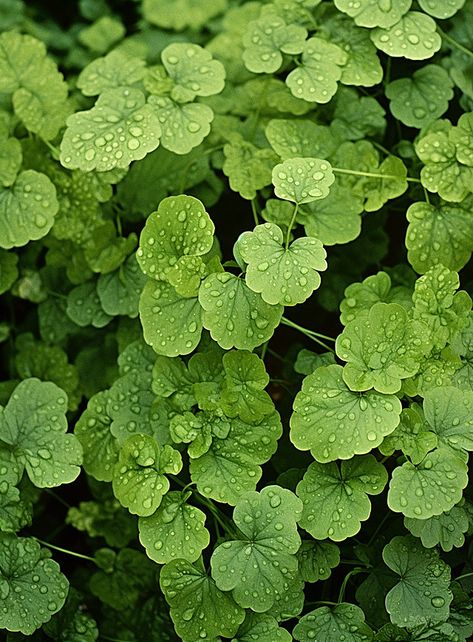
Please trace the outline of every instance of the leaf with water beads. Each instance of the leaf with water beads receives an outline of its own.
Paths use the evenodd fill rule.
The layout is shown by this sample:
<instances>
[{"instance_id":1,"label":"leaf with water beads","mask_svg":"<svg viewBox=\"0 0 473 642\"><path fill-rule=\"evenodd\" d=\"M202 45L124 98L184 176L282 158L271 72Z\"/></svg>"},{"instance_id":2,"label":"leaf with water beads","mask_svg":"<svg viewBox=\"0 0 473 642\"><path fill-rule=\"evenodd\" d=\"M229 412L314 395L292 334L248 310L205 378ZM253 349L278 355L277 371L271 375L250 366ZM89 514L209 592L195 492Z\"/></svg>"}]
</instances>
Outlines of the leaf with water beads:
<instances>
[{"instance_id":1,"label":"leaf with water beads","mask_svg":"<svg viewBox=\"0 0 473 642\"><path fill-rule=\"evenodd\" d=\"M209 24L210 20L226 9L228 0L214 0L204 3L200 0L143 0L143 14L145 19L152 24L165 29L180 31L190 27L192 31L198 31L205 25Z\"/></svg>"},{"instance_id":2,"label":"leaf with water beads","mask_svg":"<svg viewBox=\"0 0 473 642\"><path fill-rule=\"evenodd\" d=\"M193 565L188 561L180 559L171 561L162 568L160 575L160 586L170 607L170 613L177 633L181 638L183 642L194 642L199 639L205 639L212 640L220 635L232 638L245 618L245 611L233 599L230 595L218 589L213 579L206 574L201 568L201 564Z\"/></svg>"},{"instance_id":3,"label":"leaf with water beads","mask_svg":"<svg viewBox=\"0 0 473 642\"><path fill-rule=\"evenodd\" d=\"M291 642L292 638L290 634L287 630L280 627L277 620L270 615L248 612L246 617L232 641L233 642Z\"/></svg>"},{"instance_id":4,"label":"leaf with water beads","mask_svg":"<svg viewBox=\"0 0 473 642\"><path fill-rule=\"evenodd\" d=\"M8 249L26 245L29 241L41 239L50 231L59 208L54 185L46 175L29 169L19 174L11 187L0 187L0 248Z\"/></svg>"},{"instance_id":5,"label":"leaf with water beads","mask_svg":"<svg viewBox=\"0 0 473 642\"><path fill-rule=\"evenodd\" d=\"M303 512L299 524L316 539L324 539L329 538L335 541L341 541L358 533L361 527L361 522L367 520L371 511L371 505L368 495L376 495L382 492L388 478L386 470L372 455L365 455L346 461L342 461L340 467L335 463L321 464L317 462L312 463L307 470L302 481L297 486L297 494L303 501Z\"/></svg>"},{"instance_id":6,"label":"leaf with water beads","mask_svg":"<svg viewBox=\"0 0 473 642\"><path fill-rule=\"evenodd\" d=\"M294 639L300 642L311 642L318 639L329 642L369 642L373 639L373 631L365 622L365 616L361 608L352 604L341 602L333 607L323 606L304 615L293 630Z\"/></svg>"},{"instance_id":7,"label":"leaf with water beads","mask_svg":"<svg viewBox=\"0 0 473 642\"><path fill-rule=\"evenodd\" d=\"M400 576L400 580L389 592L386 597L386 607L393 623L402 627L436 623L445 621L449 614L449 605L453 597L449 588L450 580L450 567L441 560L436 550L427 550L413 536L396 536L383 548L383 560L390 569Z\"/></svg>"},{"instance_id":8,"label":"leaf with water beads","mask_svg":"<svg viewBox=\"0 0 473 642\"><path fill-rule=\"evenodd\" d=\"M82 449L78 438L71 434L65 434L67 430L67 394L52 382L42 382L35 378L30 378L22 381L14 390L7 405L0 413L0 446L6 445L7 449L13 448L14 457L21 469L25 469L32 483L40 488L50 488L74 481L78 476L82 462Z\"/></svg>"},{"instance_id":9,"label":"leaf with water beads","mask_svg":"<svg viewBox=\"0 0 473 642\"><path fill-rule=\"evenodd\" d=\"M210 538L209 532L205 527L206 515L199 509L186 503L192 493L188 492L171 491L165 495L161 504L154 514L147 517L140 517L138 524L140 542L145 547L148 557L159 564L165 564L175 559L183 559L191 563L196 561L209 544Z\"/></svg>"},{"instance_id":10,"label":"leaf with water beads","mask_svg":"<svg viewBox=\"0 0 473 642\"><path fill-rule=\"evenodd\" d=\"M83 69L77 79L77 87L81 90L84 95L89 96L97 95L108 89L129 87L137 83L142 80L145 74L145 60L131 56L119 50L113 50L104 57L96 58Z\"/></svg>"},{"instance_id":11,"label":"leaf with water beads","mask_svg":"<svg viewBox=\"0 0 473 642\"><path fill-rule=\"evenodd\" d=\"M462 8L465 3L465 0L419 0L420 7L427 13L439 19L444 19L452 17L458 10Z\"/></svg>"},{"instance_id":12,"label":"leaf with water beads","mask_svg":"<svg viewBox=\"0 0 473 642\"><path fill-rule=\"evenodd\" d=\"M242 496L235 506L233 518L242 535L241 539L225 542L216 548L211 558L212 576L221 590L231 591L235 600L240 606L260 612L268 611L274 602L274 596L283 590L285 576L297 573L297 560L295 556L301 542L297 529L297 524L302 508L302 503L291 491L275 486L267 486L260 493L250 492Z\"/></svg>"},{"instance_id":13,"label":"leaf with water beads","mask_svg":"<svg viewBox=\"0 0 473 642\"><path fill-rule=\"evenodd\" d=\"M443 445L456 451L460 450L473 451L473 390L461 390L452 386L434 387L426 392L424 399L424 408L425 418L431 429L438 437L439 444Z\"/></svg>"},{"instance_id":14,"label":"leaf with water beads","mask_svg":"<svg viewBox=\"0 0 473 642\"><path fill-rule=\"evenodd\" d=\"M463 489L467 486L468 478L467 457L448 448L442 447L429 452L417 466L408 461L393 470L387 498L389 508L393 511L402 513L407 517L418 519L426 519L449 510L461 500Z\"/></svg>"},{"instance_id":15,"label":"leaf with water beads","mask_svg":"<svg viewBox=\"0 0 473 642\"><path fill-rule=\"evenodd\" d=\"M106 89L100 96L92 109L75 113L67 119L67 127L61 145L61 164L68 169L79 169L86 172L95 170L101 172L117 168L127 168L132 161L143 159L146 155L158 147L161 134L160 122L152 107L146 104L143 92L134 88Z\"/></svg>"},{"instance_id":16,"label":"leaf with water beads","mask_svg":"<svg viewBox=\"0 0 473 642\"><path fill-rule=\"evenodd\" d=\"M0 613L0 629L6 629L12 632L19 632L29 636L63 607L69 588L69 584L65 576L61 572L58 564L47 557L48 553L32 538L21 538L11 534L0 533L0 594L1 598Z\"/></svg>"},{"instance_id":17,"label":"leaf with water beads","mask_svg":"<svg viewBox=\"0 0 473 642\"><path fill-rule=\"evenodd\" d=\"M120 315L135 318L138 314L138 307L140 294L146 282L146 278L140 269L134 253L115 271L107 274L101 274L97 282L96 287L101 306L106 314L113 316Z\"/></svg>"},{"instance_id":18,"label":"leaf with water beads","mask_svg":"<svg viewBox=\"0 0 473 642\"><path fill-rule=\"evenodd\" d=\"M243 280L229 273L225 272L208 276L203 282L199 291L199 302L203 309L202 320L204 327L209 330L213 339L224 349L236 348L251 351L269 339L272 335L280 320L283 309L281 305L271 305L265 302L259 294L252 291Z\"/></svg>"},{"instance_id":19,"label":"leaf with water beads","mask_svg":"<svg viewBox=\"0 0 473 642\"><path fill-rule=\"evenodd\" d=\"M102 308L96 287L96 281L92 281L77 286L70 291L67 296L67 306L66 311L69 318L76 324L81 327L92 326L96 328L101 328L105 326L112 320L112 316L108 315Z\"/></svg>"},{"instance_id":20,"label":"leaf with water beads","mask_svg":"<svg viewBox=\"0 0 473 642\"><path fill-rule=\"evenodd\" d=\"M333 569L337 567L340 563L340 551L337 545L329 541L320 541L312 540L303 540L300 548L297 554L299 565L299 572L305 582L316 582L320 580L325 580L329 578Z\"/></svg>"},{"instance_id":21,"label":"leaf with water beads","mask_svg":"<svg viewBox=\"0 0 473 642\"><path fill-rule=\"evenodd\" d=\"M223 150L225 158L222 169L224 173L229 179L230 186L232 190L239 193L244 199L251 200L256 196L257 191L271 184L271 171L278 158L273 150L266 148L260 148L238 136L232 135L229 143L225 145Z\"/></svg>"},{"instance_id":22,"label":"leaf with water beads","mask_svg":"<svg viewBox=\"0 0 473 642\"><path fill-rule=\"evenodd\" d=\"M450 552L455 547L459 548L463 546L465 542L465 534L469 528L469 524L468 513L461 504L452 508L452 509L441 514L427 519L422 519L404 518L404 525L413 535L421 539L422 545L426 548L432 548L438 545L446 552Z\"/></svg>"},{"instance_id":23,"label":"leaf with water beads","mask_svg":"<svg viewBox=\"0 0 473 642\"><path fill-rule=\"evenodd\" d=\"M434 450L438 444L437 436L431 431L429 426L426 421L421 407L414 402L410 407L403 409L400 418L400 422L397 428L391 434L384 438L383 442L379 445L379 449L382 454L389 457L397 450L402 451L411 461L414 465L418 464L422 461L429 451Z\"/></svg>"},{"instance_id":24,"label":"leaf with water beads","mask_svg":"<svg viewBox=\"0 0 473 642\"><path fill-rule=\"evenodd\" d=\"M310 102L321 103L327 103L335 94L338 88L337 81L342 77L342 68L348 60L347 55L342 48L317 37L312 37L305 42L302 54L302 64L288 74L285 82L294 96Z\"/></svg>"},{"instance_id":25,"label":"leaf with water beads","mask_svg":"<svg viewBox=\"0 0 473 642\"><path fill-rule=\"evenodd\" d=\"M309 203L316 200L325 198L329 193L330 187L334 182L335 178L332 171L331 165L328 161L315 158L296 158L287 159L281 163L274 166L272 173L272 180L276 196L282 199L291 201L298 204Z\"/></svg>"},{"instance_id":26,"label":"leaf with water beads","mask_svg":"<svg viewBox=\"0 0 473 642\"><path fill-rule=\"evenodd\" d=\"M265 129L265 135L275 152L284 160L296 157L308 157L327 158L333 154L337 146L337 140L328 126L318 124L308 119L271 119Z\"/></svg>"},{"instance_id":27,"label":"leaf with water beads","mask_svg":"<svg viewBox=\"0 0 473 642\"><path fill-rule=\"evenodd\" d=\"M118 460L114 468L113 479L113 492L122 505L134 514L145 517L152 515L160 505L163 497L169 489L169 482L165 474L169 473L177 475L182 467L182 461L180 453L167 444L161 448L154 438L144 434L136 434L127 438L121 446Z\"/></svg>"},{"instance_id":28,"label":"leaf with water beads","mask_svg":"<svg viewBox=\"0 0 473 642\"><path fill-rule=\"evenodd\" d=\"M342 374L343 368L337 364L318 368L315 372L304 379L302 389L297 395L294 402L294 411L291 417L291 441L299 450L310 450L313 457L321 464L339 459L349 459L354 456L367 453L380 444L385 436L393 432L398 424L402 406L396 395L384 395L374 391L369 391L363 394L352 392L343 381Z\"/></svg>"},{"instance_id":29,"label":"leaf with water beads","mask_svg":"<svg viewBox=\"0 0 473 642\"><path fill-rule=\"evenodd\" d=\"M372 40L377 47L392 57L403 57L413 60L423 60L431 57L440 49L442 42L440 35L436 32L436 23L430 16L416 11L409 11L395 24L388 29L376 28L371 33Z\"/></svg>"},{"instance_id":30,"label":"leaf with water beads","mask_svg":"<svg viewBox=\"0 0 473 642\"><path fill-rule=\"evenodd\" d=\"M394 25L410 8L413 0L397 0L394 2L382 0L335 0L335 4L338 9L353 18L355 22L358 26L371 28L378 27L388 28Z\"/></svg>"}]
</instances>

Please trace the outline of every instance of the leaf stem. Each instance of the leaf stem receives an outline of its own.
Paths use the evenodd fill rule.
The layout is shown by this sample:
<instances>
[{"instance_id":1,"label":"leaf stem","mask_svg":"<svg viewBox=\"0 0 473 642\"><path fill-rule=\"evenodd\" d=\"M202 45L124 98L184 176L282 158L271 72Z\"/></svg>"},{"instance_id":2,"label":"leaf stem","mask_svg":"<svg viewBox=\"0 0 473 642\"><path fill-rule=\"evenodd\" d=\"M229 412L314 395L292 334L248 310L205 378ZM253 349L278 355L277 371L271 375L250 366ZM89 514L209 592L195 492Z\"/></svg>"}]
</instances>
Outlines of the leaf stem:
<instances>
[{"instance_id":1,"label":"leaf stem","mask_svg":"<svg viewBox=\"0 0 473 642\"><path fill-rule=\"evenodd\" d=\"M288 250L291 231L295 221L298 212L299 204L300 203L296 203L294 209L292 217L289 225L287 230L285 246L286 251Z\"/></svg>"},{"instance_id":2,"label":"leaf stem","mask_svg":"<svg viewBox=\"0 0 473 642\"><path fill-rule=\"evenodd\" d=\"M455 581L459 581L466 578L471 577L473 576L473 572L470 572L463 574L455 578L453 578Z\"/></svg>"},{"instance_id":3,"label":"leaf stem","mask_svg":"<svg viewBox=\"0 0 473 642\"><path fill-rule=\"evenodd\" d=\"M367 572L366 569L359 568L355 568L350 571L347 574L344 579L341 586L338 598L338 604L339 604L343 601L347 584L350 578L355 575L360 573Z\"/></svg>"},{"instance_id":4,"label":"leaf stem","mask_svg":"<svg viewBox=\"0 0 473 642\"><path fill-rule=\"evenodd\" d=\"M255 226L259 225L258 213L257 211L255 199L252 199L251 201L251 205L253 217L254 218Z\"/></svg>"},{"instance_id":5,"label":"leaf stem","mask_svg":"<svg viewBox=\"0 0 473 642\"><path fill-rule=\"evenodd\" d=\"M321 334L311 330L309 330L299 325L287 318L283 316L281 319L281 324L285 325L299 331L310 339L316 342L324 347L329 351L334 352L332 348L320 340L322 339L335 342L335 339L326 335Z\"/></svg>"},{"instance_id":6,"label":"leaf stem","mask_svg":"<svg viewBox=\"0 0 473 642\"><path fill-rule=\"evenodd\" d=\"M463 53L473 58L473 52L466 47L460 43L447 33L443 31L440 27L437 26L437 30L440 36L448 43L453 47L457 49Z\"/></svg>"},{"instance_id":7,"label":"leaf stem","mask_svg":"<svg viewBox=\"0 0 473 642\"><path fill-rule=\"evenodd\" d=\"M93 563L98 566L97 561L92 557L66 549L57 546L33 536L33 538L39 543L51 549L82 559L89 561Z\"/></svg>"},{"instance_id":8,"label":"leaf stem","mask_svg":"<svg viewBox=\"0 0 473 642\"><path fill-rule=\"evenodd\" d=\"M332 167L332 171L335 173L351 175L368 177L369 178L390 179L397 180L404 179L409 182L420 183L422 182L419 178L411 177L404 177L397 175L393 175L378 173L366 172L354 170Z\"/></svg>"}]
</instances>

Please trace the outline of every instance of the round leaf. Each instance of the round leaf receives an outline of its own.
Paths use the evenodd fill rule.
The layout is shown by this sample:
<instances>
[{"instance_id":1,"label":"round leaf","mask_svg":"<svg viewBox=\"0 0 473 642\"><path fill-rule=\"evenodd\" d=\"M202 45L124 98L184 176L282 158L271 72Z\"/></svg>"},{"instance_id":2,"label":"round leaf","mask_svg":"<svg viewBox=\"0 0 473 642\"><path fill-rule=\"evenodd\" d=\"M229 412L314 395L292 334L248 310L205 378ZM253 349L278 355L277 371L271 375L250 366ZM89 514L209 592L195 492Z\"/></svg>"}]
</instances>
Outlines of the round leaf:
<instances>
[{"instance_id":1,"label":"round leaf","mask_svg":"<svg viewBox=\"0 0 473 642\"><path fill-rule=\"evenodd\" d=\"M332 171L330 163L327 161L315 158L291 158L275 166L272 172L272 180L276 194L279 198L297 203L298 204L309 203L316 200L325 198L329 193L330 187L334 182L335 178Z\"/></svg>"},{"instance_id":2,"label":"round leaf","mask_svg":"<svg viewBox=\"0 0 473 642\"><path fill-rule=\"evenodd\" d=\"M197 44L185 43L172 43L162 51L161 58L166 71L175 84L171 94L172 98L185 102L193 100L197 96L209 96L220 93L224 89L225 69L221 62L214 60L209 52Z\"/></svg>"},{"instance_id":3,"label":"round leaf","mask_svg":"<svg viewBox=\"0 0 473 642\"><path fill-rule=\"evenodd\" d=\"M462 8L465 3L465 0L419 0L420 7L427 13L439 19L446 19L452 17L458 10Z\"/></svg>"},{"instance_id":4,"label":"round leaf","mask_svg":"<svg viewBox=\"0 0 473 642\"><path fill-rule=\"evenodd\" d=\"M376 27L388 28L394 25L410 8L413 0L396 0L396 2L387 2L384 0L359 0L357 3L352 0L335 0L335 6L341 11L352 17L358 26L371 28Z\"/></svg>"},{"instance_id":5,"label":"round leaf","mask_svg":"<svg viewBox=\"0 0 473 642\"><path fill-rule=\"evenodd\" d=\"M373 639L373 632L365 622L365 616L361 608L352 604L340 602L333 607L323 606L303 616L294 629L293 633L295 640L302 642L311 642L321 636L324 642L338 642L342 640L346 642L366 642Z\"/></svg>"},{"instance_id":6,"label":"round leaf","mask_svg":"<svg viewBox=\"0 0 473 642\"><path fill-rule=\"evenodd\" d=\"M371 37L375 45L391 57L403 57L413 60L423 60L431 57L440 49L442 42L440 35L436 32L436 23L430 16L414 11L409 11L395 24L388 29L375 28L371 33Z\"/></svg>"},{"instance_id":7,"label":"round leaf","mask_svg":"<svg viewBox=\"0 0 473 642\"><path fill-rule=\"evenodd\" d=\"M431 548L440 545L443 551L450 552L455 547L461 548L465 541L465 534L469 527L468 514L462 506L454 506L452 509L441 514L427 519L422 519L404 518L404 525L413 535L421 539L422 545L426 548Z\"/></svg>"}]
</instances>

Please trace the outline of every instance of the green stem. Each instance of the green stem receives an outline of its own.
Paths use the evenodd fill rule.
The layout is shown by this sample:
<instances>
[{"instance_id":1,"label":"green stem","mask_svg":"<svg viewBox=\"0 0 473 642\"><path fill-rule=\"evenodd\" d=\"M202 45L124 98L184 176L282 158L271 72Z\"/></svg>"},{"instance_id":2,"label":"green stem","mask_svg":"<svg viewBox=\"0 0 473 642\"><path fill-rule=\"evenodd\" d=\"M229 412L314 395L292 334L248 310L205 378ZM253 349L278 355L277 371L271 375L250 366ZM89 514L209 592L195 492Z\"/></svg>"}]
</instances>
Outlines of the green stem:
<instances>
[{"instance_id":1,"label":"green stem","mask_svg":"<svg viewBox=\"0 0 473 642\"><path fill-rule=\"evenodd\" d=\"M283 317L281 319L281 324L289 327L293 329L297 330L306 336L306 337L320 345L329 351L334 352L334 350L324 342L321 340L314 334L302 327Z\"/></svg>"},{"instance_id":2,"label":"green stem","mask_svg":"<svg viewBox=\"0 0 473 642\"><path fill-rule=\"evenodd\" d=\"M453 579L456 581L459 581L466 578L471 577L473 576L473 572L470 572L463 574Z\"/></svg>"},{"instance_id":3,"label":"green stem","mask_svg":"<svg viewBox=\"0 0 473 642\"><path fill-rule=\"evenodd\" d=\"M391 515L389 512L386 512L384 516L378 524L374 532L370 538L368 542L367 546L370 546L375 539L378 534L381 530L387 520Z\"/></svg>"},{"instance_id":4,"label":"green stem","mask_svg":"<svg viewBox=\"0 0 473 642\"><path fill-rule=\"evenodd\" d=\"M70 508L71 508L70 504L67 502L61 497L54 492L47 488L46 487L43 491L54 498L55 499L69 509Z\"/></svg>"},{"instance_id":5,"label":"green stem","mask_svg":"<svg viewBox=\"0 0 473 642\"><path fill-rule=\"evenodd\" d=\"M256 226L259 224L258 213L257 211L255 199L252 199L251 201L251 205L254 221Z\"/></svg>"},{"instance_id":6,"label":"green stem","mask_svg":"<svg viewBox=\"0 0 473 642\"><path fill-rule=\"evenodd\" d=\"M430 205L430 200L428 192L425 187L423 187L424 195L426 203Z\"/></svg>"},{"instance_id":7,"label":"green stem","mask_svg":"<svg viewBox=\"0 0 473 642\"><path fill-rule=\"evenodd\" d=\"M463 45L456 40L451 36L445 32L439 27L437 25L437 30L441 37L454 48L469 56L473 58L473 52Z\"/></svg>"},{"instance_id":8,"label":"green stem","mask_svg":"<svg viewBox=\"0 0 473 642\"><path fill-rule=\"evenodd\" d=\"M268 351L269 340L268 339L263 345L261 349L260 359L264 361L266 355L267 349Z\"/></svg>"},{"instance_id":9,"label":"green stem","mask_svg":"<svg viewBox=\"0 0 473 642\"><path fill-rule=\"evenodd\" d=\"M335 173L351 175L360 176L371 178L402 180L404 177L398 175L393 175L377 173L359 171L340 168L332 167L332 171ZM421 183L420 179L412 177L405 177L405 180L409 182Z\"/></svg>"},{"instance_id":10,"label":"green stem","mask_svg":"<svg viewBox=\"0 0 473 642\"><path fill-rule=\"evenodd\" d=\"M298 211L299 205L300 204L296 203L294 209L292 217L289 225L287 230L285 247L287 251L289 245L290 236Z\"/></svg>"},{"instance_id":11,"label":"green stem","mask_svg":"<svg viewBox=\"0 0 473 642\"><path fill-rule=\"evenodd\" d=\"M65 549L57 546L33 536L33 538L39 543L51 549L82 559L89 561L97 565L97 563L95 559L89 556Z\"/></svg>"},{"instance_id":12,"label":"green stem","mask_svg":"<svg viewBox=\"0 0 473 642\"><path fill-rule=\"evenodd\" d=\"M335 339L329 336L319 333L315 331L304 328L287 318L283 316L281 319L281 323L288 326L298 330L302 332L307 335L309 335L330 341L335 342Z\"/></svg>"},{"instance_id":13,"label":"green stem","mask_svg":"<svg viewBox=\"0 0 473 642\"><path fill-rule=\"evenodd\" d=\"M319 601L310 601L305 603L305 606L325 605L330 606L335 606L339 605L335 602L322 600L317 600Z\"/></svg>"},{"instance_id":14,"label":"green stem","mask_svg":"<svg viewBox=\"0 0 473 642\"><path fill-rule=\"evenodd\" d=\"M343 600L345 593L346 587L349 579L353 576L360 573L366 572L366 569L356 568L352 570L345 576L345 577L342 583L339 594L338 599L338 604L340 604Z\"/></svg>"}]
</instances>

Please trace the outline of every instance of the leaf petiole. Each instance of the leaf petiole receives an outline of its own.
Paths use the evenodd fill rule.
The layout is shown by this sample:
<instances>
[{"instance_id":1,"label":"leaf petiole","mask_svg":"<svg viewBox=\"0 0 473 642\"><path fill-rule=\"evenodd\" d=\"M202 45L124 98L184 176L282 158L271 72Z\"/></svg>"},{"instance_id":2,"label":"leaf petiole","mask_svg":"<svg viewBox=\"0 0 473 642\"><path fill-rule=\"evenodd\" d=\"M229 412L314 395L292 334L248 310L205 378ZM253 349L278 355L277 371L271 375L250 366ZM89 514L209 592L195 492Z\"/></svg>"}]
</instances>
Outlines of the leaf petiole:
<instances>
[{"instance_id":1,"label":"leaf petiole","mask_svg":"<svg viewBox=\"0 0 473 642\"><path fill-rule=\"evenodd\" d=\"M371 178L399 180L401 179L409 182L420 183L422 182L419 178L411 177L404 177L397 175L384 174L345 169L342 168L332 167L332 171L335 173L366 177Z\"/></svg>"},{"instance_id":2,"label":"leaf petiole","mask_svg":"<svg viewBox=\"0 0 473 642\"><path fill-rule=\"evenodd\" d=\"M89 561L93 563L98 566L97 561L92 557L66 549L59 547L48 542L42 540L34 536L32 536L38 543L44 546L62 553L66 554L82 559Z\"/></svg>"}]
</instances>

